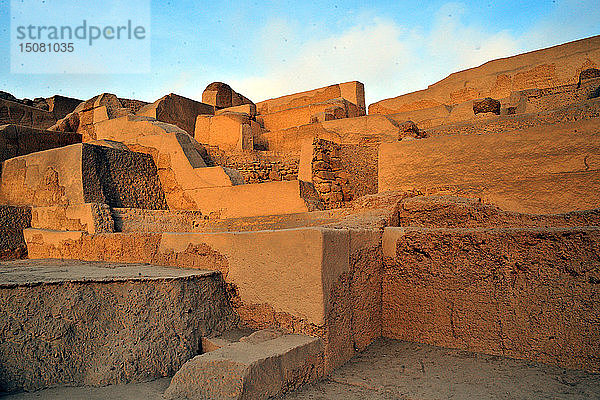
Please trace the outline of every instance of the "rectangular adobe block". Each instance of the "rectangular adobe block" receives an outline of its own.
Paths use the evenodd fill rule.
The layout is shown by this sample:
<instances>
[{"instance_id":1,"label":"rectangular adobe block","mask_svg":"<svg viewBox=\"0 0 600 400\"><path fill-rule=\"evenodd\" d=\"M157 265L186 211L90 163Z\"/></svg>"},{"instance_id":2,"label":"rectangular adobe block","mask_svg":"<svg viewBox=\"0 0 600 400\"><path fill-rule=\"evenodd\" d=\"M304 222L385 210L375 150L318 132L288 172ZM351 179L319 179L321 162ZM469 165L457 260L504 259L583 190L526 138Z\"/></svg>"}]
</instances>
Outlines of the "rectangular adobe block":
<instances>
[{"instance_id":1,"label":"rectangular adobe block","mask_svg":"<svg viewBox=\"0 0 600 400\"><path fill-rule=\"evenodd\" d=\"M22 260L1 263L0 295L0 362L2 369L0 376L0 392L35 390L58 385L77 386L100 386L144 381L172 375L189 359L199 353L201 336L217 334L233 327L237 321L227 297L222 278L214 272L161 267L145 264L124 264L120 262L88 262L73 260Z\"/></svg>"},{"instance_id":2,"label":"rectangular adobe block","mask_svg":"<svg viewBox=\"0 0 600 400\"><path fill-rule=\"evenodd\" d=\"M2 179L0 183L0 200L8 204L39 206L63 206L86 203L102 203L117 207L128 207L158 209L166 209L166 203L156 166L150 155L86 144L76 144L68 146L34 153L5 160L2 165Z\"/></svg>"},{"instance_id":3,"label":"rectangular adobe block","mask_svg":"<svg viewBox=\"0 0 600 400\"><path fill-rule=\"evenodd\" d=\"M265 114L273 113L289 109L308 106L338 98L342 98L353 104L357 109L357 116L365 115L366 111L364 95L364 86L361 82L355 81L344 83L336 84L320 88L279 97L256 103L258 114Z\"/></svg>"}]
</instances>

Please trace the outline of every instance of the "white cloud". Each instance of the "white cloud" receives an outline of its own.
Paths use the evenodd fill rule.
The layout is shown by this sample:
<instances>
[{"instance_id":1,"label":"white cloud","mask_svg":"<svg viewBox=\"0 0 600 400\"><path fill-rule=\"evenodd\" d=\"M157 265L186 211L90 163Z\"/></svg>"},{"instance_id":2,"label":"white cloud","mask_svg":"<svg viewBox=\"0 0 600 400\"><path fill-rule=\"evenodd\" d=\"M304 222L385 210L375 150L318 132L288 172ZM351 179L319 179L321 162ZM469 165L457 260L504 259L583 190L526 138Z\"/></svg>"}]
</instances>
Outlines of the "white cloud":
<instances>
[{"instance_id":1,"label":"white cloud","mask_svg":"<svg viewBox=\"0 0 600 400\"><path fill-rule=\"evenodd\" d=\"M443 6L439 11L435 20L434 27L429 35L428 46L430 57L436 62L450 64L456 71L477 66L496 58L503 57L519 53L520 48L517 39L513 37L506 31L491 33L485 32L483 28L475 25L470 25L462 23L462 17L467 10L462 4L450 3Z\"/></svg>"},{"instance_id":2,"label":"white cloud","mask_svg":"<svg viewBox=\"0 0 600 400\"><path fill-rule=\"evenodd\" d=\"M316 40L309 40L298 44L297 35L279 20L275 26L269 26L269 35L264 35L264 48L258 51L262 58L261 62L264 66L264 74L230 81L233 87L253 99L262 99L314 88L344 81L359 80L366 84L378 82L383 86L394 78L395 72L398 68L403 68L411 61L404 56L409 54L408 47L401 39L407 35L399 26L388 20L377 19L366 25L355 26L340 34Z\"/></svg>"},{"instance_id":3,"label":"white cloud","mask_svg":"<svg viewBox=\"0 0 600 400\"><path fill-rule=\"evenodd\" d=\"M228 80L234 89L256 101L345 81L358 80L365 84L367 103L421 89L455 71L479 65L489 60L518 53L520 49L517 41L507 32L488 33L483 28L466 24L460 19L465 10L460 5L448 4L441 8L430 31L425 34L417 27L404 27L389 19L372 17L365 23L359 23L341 33L320 38L303 40L301 31L291 22L276 19L266 26L261 37L261 45L253 55L262 70L260 74Z\"/></svg>"},{"instance_id":4,"label":"white cloud","mask_svg":"<svg viewBox=\"0 0 600 400\"><path fill-rule=\"evenodd\" d=\"M558 3L556 7L550 13L539 20L521 39L524 48L528 51L559 44L590 36L591 34L596 35L600 33L600 9L597 0L563 0Z\"/></svg>"}]
</instances>

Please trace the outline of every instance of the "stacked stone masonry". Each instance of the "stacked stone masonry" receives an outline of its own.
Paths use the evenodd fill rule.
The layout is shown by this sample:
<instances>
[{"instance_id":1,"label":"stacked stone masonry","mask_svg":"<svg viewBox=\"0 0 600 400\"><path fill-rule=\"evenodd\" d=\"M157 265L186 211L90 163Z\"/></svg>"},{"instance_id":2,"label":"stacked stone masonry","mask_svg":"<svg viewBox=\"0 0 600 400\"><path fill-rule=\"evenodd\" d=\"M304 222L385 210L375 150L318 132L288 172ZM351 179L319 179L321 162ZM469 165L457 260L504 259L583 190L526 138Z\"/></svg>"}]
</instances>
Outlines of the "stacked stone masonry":
<instances>
[{"instance_id":1,"label":"stacked stone masonry","mask_svg":"<svg viewBox=\"0 0 600 400\"><path fill-rule=\"evenodd\" d=\"M313 155L311 164L312 174L312 180L316 189L325 205L330 208L340 207L346 201L352 200L352 192L348 173L344 170L341 158L341 147L335 143L321 139L315 139L313 142Z\"/></svg>"},{"instance_id":2,"label":"stacked stone masonry","mask_svg":"<svg viewBox=\"0 0 600 400\"><path fill-rule=\"evenodd\" d=\"M222 150L215 146L206 146L207 154L207 166L217 165L238 170L247 184L298 179L298 174L299 160L274 154L267 152L243 152L229 153Z\"/></svg>"}]
</instances>

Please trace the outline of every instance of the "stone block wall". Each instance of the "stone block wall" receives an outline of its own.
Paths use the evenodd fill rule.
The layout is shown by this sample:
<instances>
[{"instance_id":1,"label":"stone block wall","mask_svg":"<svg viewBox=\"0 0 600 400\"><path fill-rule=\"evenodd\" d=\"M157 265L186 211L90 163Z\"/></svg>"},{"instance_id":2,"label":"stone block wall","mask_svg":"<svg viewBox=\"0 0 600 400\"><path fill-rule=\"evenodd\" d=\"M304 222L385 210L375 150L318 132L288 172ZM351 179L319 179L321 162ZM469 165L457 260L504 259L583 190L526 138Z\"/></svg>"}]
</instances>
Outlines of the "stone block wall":
<instances>
[{"instance_id":1,"label":"stone block wall","mask_svg":"<svg viewBox=\"0 0 600 400\"><path fill-rule=\"evenodd\" d=\"M226 152L214 146L206 146L207 154L207 165L217 165L238 170L244 179L244 183L261 183L275 181L294 180L298 179L299 160L294 157L287 157L267 152Z\"/></svg>"},{"instance_id":2,"label":"stone block wall","mask_svg":"<svg viewBox=\"0 0 600 400\"><path fill-rule=\"evenodd\" d=\"M313 149L311 165L312 173L312 181L323 203L329 208L334 208L342 206L343 202L352 200L352 192L348 172L344 170L341 158L341 146L333 142L322 139L315 139L312 144Z\"/></svg>"}]
</instances>

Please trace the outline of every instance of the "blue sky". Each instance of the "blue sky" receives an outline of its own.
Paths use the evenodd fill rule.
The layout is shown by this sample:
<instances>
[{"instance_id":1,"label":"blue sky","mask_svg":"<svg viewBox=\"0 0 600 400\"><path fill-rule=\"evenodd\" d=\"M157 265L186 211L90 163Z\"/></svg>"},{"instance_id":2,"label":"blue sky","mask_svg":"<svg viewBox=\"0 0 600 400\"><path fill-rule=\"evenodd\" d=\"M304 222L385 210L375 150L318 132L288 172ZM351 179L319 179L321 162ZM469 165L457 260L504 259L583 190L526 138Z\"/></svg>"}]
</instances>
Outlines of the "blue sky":
<instances>
[{"instance_id":1,"label":"blue sky","mask_svg":"<svg viewBox=\"0 0 600 400\"><path fill-rule=\"evenodd\" d=\"M595 1L485 1L461 2L433 1L423 4L413 1L374 1L367 5L362 1L316 1L310 2L272 1L211 2L199 1L151 1L151 72L144 74L11 74L9 57L10 37L10 0L0 0L0 88L22 98L60 94L85 99L106 91L120 96L151 101L171 92L200 100L203 89L212 81L226 81L236 90L255 101L344 81L359 80L365 83L367 103L421 89L455 71L478 65L489 60L600 34L600 8Z\"/></svg>"}]
</instances>

